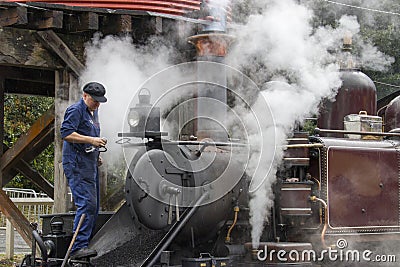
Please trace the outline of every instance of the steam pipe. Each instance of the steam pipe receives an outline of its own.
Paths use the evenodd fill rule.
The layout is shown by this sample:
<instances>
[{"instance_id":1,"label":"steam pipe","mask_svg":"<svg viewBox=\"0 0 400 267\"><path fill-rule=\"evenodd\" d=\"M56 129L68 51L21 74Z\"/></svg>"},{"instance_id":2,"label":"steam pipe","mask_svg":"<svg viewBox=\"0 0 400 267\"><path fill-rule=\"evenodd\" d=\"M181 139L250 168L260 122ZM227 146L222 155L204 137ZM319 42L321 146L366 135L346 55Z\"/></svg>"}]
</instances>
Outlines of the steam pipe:
<instances>
[{"instance_id":1,"label":"steam pipe","mask_svg":"<svg viewBox=\"0 0 400 267\"><path fill-rule=\"evenodd\" d=\"M33 234L32 245L32 253L31 258L30 267L35 267L36 263L36 240L34 235ZM37 224L31 223L31 227L35 227L34 228L32 233L36 231L37 231Z\"/></svg>"},{"instance_id":2,"label":"steam pipe","mask_svg":"<svg viewBox=\"0 0 400 267\"><path fill-rule=\"evenodd\" d=\"M324 145L319 143L315 143L313 144L296 144L290 145L286 145L283 147L287 149L290 148L320 148L324 146Z\"/></svg>"},{"instance_id":3,"label":"steam pipe","mask_svg":"<svg viewBox=\"0 0 400 267\"><path fill-rule=\"evenodd\" d=\"M322 245L326 248L327 246L325 240L325 234L327 229L328 223L328 218L327 214L328 208L327 203L323 200L315 196L311 196L310 199L310 200L315 202L316 201L321 202L324 207L324 225L323 229L321 233L321 239Z\"/></svg>"},{"instance_id":4,"label":"steam pipe","mask_svg":"<svg viewBox=\"0 0 400 267\"><path fill-rule=\"evenodd\" d=\"M47 266L48 255L47 254L47 250L44 243L42 239L37 231L38 230L33 230L33 232L32 233L34 238L39 246L40 252L41 252L43 265L41 266Z\"/></svg>"},{"instance_id":5,"label":"steam pipe","mask_svg":"<svg viewBox=\"0 0 400 267\"><path fill-rule=\"evenodd\" d=\"M337 133L348 134L367 135L383 136L396 137L400 137L400 133L379 132L366 132L354 131L338 130L322 129L316 128L315 131L316 134L323 133Z\"/></svg>"},{"instance_id":6,"label":"steam pipe","mask_svg":"<svg viewBox=\"0 0 400 267\"><path fill-rule=\"evenodd\" d=\"M149 256L149 257L139 266L144 267L144 266L149 267L153 266L160 256L163 251L168 247L180 231L185 225L190 218L192 217L199 207L205 198L209 196L209 192L206 192L202 195L201 195L192 208L188 213L181 221L175 223L170 230L155 248ZM161 247L158 246L161 245Z\"/></svg>"},{"instance_id":7,"label":"steam pipe","mask_svg":"<svg viewBox=\"0 0 400 267\"><path fill-rule=\"evenodd\" d=\"M235 226L236 225L239 209L238 205L237 207L236 205L234 208L234 220L231 226L229 227L226 238L226 242L230 242L231 238L230 236L231 232Z\"/></svg>"},{"instance_id":8,"label":"steam pipe","mask_svg":"<svg viewBox=\"0 0 400 267\"><path fill-rule=\"evenodd\" d=\"M307 173L306 178L307 180L311 180L315 182L318 186L318 190L320 191L321 189L321 185L320 181L308 174Z\"/></svg>"},{"instance_id":9,"label":"steam pipe","mask_svg":"<svg viewBox=\"0 0 400 267\"><path fill-rule=\"evenodd\" d=\"M220 142L216 142L188 141L165 141L164 143L163 139L161 142L162 146L171 145L175 146L176 145L192 145L211 146L223 146L240 147L244 147L249 146L249 144L241 143ZM132 146L136 147L137 146L144 146L148 144L148 142L133 143L129 143L129 141L126 142L122 144L126 147Z\"/></svg>"}]
</instances>

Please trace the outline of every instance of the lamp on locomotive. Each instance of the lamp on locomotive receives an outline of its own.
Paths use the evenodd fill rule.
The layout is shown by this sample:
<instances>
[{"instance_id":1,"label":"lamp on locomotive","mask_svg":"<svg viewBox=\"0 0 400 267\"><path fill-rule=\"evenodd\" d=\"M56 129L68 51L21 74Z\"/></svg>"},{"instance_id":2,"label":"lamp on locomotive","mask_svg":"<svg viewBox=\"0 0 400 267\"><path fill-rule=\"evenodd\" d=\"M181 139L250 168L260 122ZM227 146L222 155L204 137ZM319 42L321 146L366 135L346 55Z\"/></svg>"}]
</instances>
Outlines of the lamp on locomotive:
<instances>
[{"instance_id":1,"label":"lamp on locomotive","mask_svg":"<svg viewBox=\"0 0 400 267\"><path fill-rule=\"evenodd\" d=\"M155 107L150 104L151 96L150 92L147 88L142 88L139 93L139 103L134 107L130 108L130 111L128 115L128 122L130 129L131 136L138 137L154 137L160 135L160 107Z\"/></svg>"}]
</instances>

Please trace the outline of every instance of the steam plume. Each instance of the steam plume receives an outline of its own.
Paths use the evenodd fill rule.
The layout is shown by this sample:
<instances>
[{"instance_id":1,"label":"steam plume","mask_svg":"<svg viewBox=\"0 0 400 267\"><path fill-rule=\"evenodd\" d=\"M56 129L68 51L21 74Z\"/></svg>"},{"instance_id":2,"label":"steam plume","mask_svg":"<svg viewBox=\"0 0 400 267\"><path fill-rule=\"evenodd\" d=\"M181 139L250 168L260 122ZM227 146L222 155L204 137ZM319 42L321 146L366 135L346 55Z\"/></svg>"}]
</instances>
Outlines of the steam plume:
<instances>
[{"instance_id":1,"label":"steam plume","mask_svg":"<svg viewBox=\"0 0 400 267\"><path fill-rule=\"evenodd\" d=\"M272 204L273 197L271 187L275 180L275 174L282 157L282 148L288 135L296 122L300 122L305 118L317 113L317 108L321 99L327 97L333 97L341 84L335 57L330 51L340 51L341 41L345 32L349 31L356 35L359 31L359 25L355 16L346 16L341 19L337 28L329 27L320 27L315 29L312 24L315 20L313 11L293 0L269 0L255 3L256 9L248 8L257 12L242 20L246 24L235 27L237 40L236 45L230 55L230 62L242 69L257 83L263 85L259 101L267 102L274 116L275 124L266 127L256 143L257 145L252 147L253 151L251 162L259 162L257 166L249 166L257 169L249 169L253 176L251 192L250 213L251 217L253 246L257 247Z\"/></svg>"},{"instance_id":2,"label":"steam plume","mask_svg":"<svg viewBox=\"0 0 400 267\"><path fill-rule=\"evenodd\" d=\"M168 61L170 53L170 49L155 38L149 41L149 45L138 47L133 44L133 40L129 37L117 37L109 36L102 38L97 34L86 48L87 58L85 71L81 78L82 84L89 81L97 81L103 83L106 88L107 103L101 105L99 109L102 135L108 138L108 142L107 146L108 152L103 154L109 165L119 164L121 160L121 146L114 143L118 139L117 133L129 130L122 127L126 124L124 120L128 111L133 97L137 92L143 82L152 74L168 66Z\"/></svg>"}]
</instances>

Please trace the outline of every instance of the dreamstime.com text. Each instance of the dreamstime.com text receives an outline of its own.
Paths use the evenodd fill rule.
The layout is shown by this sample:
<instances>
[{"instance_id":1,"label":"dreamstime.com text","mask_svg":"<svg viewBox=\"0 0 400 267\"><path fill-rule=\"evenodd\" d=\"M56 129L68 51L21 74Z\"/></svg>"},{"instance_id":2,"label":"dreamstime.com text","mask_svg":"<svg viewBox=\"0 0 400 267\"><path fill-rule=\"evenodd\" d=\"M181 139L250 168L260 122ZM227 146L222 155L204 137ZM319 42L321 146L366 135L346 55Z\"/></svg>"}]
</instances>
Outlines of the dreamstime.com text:
<instances>
[{"instance_id":1,"label":"dreamstime.com text","mask_svg":"<svg viewBox=\"0 0 400 267\"><path fill-rule=\"evenodd\" d=\"M313 250L304 250L300 251L296 250L281 250L269 249L266 244L263 249L257 252L257 257L259 261L271 261L277 260L281 262L320 262L324 261L339 262L364 262L387 263L395 263L397 259L396 255L382 254L375 254L370 250L365 250L361 251L352 249L347 249L347 241L344 239L339 239L336 243L336 248L331 248L325 249L318 253Z\"/></svg>"}]
</instances>

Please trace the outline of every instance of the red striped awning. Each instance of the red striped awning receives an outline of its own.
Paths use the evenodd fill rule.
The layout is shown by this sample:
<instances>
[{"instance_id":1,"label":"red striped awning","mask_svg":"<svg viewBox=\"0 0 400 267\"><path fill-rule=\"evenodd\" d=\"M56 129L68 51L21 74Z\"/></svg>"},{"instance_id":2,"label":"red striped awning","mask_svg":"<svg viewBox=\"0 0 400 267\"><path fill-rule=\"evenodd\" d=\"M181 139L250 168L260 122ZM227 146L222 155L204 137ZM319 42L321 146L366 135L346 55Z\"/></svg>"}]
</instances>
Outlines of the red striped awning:
<instances>
[{"instance_id":1,"label":"red striped awning","mask_svg":"<svg viewBox=\"0 0 400 267\"><path fill-rule=\"evenodd\" d=\"M55 4L60 4L70 6L90 7L97 8L122 9L137 10L144 11L148 11L182 16L189 12L193 11L200 10L201 0L94 0L96 1L90 0L38 0L34 1L24 0L6 0L6 2L37 2Z\"/></svg>"}]
</instances>

